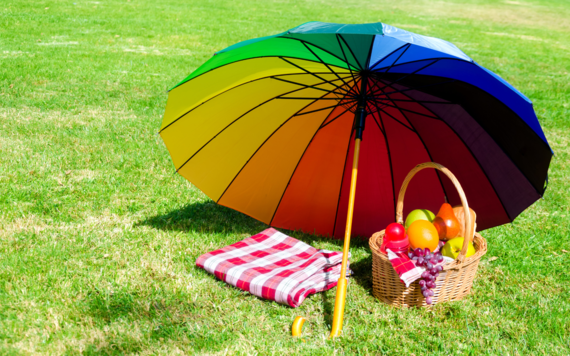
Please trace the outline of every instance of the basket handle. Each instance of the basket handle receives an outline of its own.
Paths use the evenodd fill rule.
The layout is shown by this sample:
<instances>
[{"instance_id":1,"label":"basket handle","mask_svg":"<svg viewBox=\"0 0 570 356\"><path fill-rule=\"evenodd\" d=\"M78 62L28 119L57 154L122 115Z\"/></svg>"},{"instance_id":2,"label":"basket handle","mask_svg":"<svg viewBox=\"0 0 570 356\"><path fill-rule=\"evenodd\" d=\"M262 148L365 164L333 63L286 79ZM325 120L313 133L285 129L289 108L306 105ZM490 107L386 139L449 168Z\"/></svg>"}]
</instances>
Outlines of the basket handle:
<instances>
[{"instance_id":1,"label":"basket handle","mask_svg":"<svg viewBox=\"0 0 570 356\"><path fill-rule=\"evenodd\" d=\"M434 162L427 162L418 165L411 170L403 181L398 197L396 209L396 221L403 225L403 202L406 190L410 181L416 173L426 168L434 168L444 173L451 181L453 183L459 194L464 211L465 220L464 218L465 227L464 231L470 233L465 235L462 249L457 258L458 263L462 263L465 257L470 239L466 236L473 236L475 232L474 229L474 224L470 232L468 229L471 225L471 216L466 196L458 180L446 167Z\"/></svg>"}]
</instances>

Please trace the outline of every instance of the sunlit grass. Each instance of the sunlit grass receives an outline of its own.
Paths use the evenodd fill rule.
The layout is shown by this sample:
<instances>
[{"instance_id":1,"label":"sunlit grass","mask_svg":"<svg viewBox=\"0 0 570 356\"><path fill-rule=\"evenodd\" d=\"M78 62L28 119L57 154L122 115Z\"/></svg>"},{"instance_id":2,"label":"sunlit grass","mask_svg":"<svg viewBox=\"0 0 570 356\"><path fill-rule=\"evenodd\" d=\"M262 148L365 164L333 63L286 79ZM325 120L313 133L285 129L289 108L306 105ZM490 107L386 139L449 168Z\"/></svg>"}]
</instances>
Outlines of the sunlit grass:
<instances>
[{"instance_id":1,"label":"sunlit grass","mask_svg":"<svg viewBox=\"0 0 570 356\"><path fill-rule=\"evenodd\" d=\"M0 4L0 345L1 354L315 354L433 354L570 354L570 194L570 121L570 5L565 1L326 1L103 1L10 1ZM265 225L239 213L215 204L176 173L157 132L166 103L166 91L220 49L245 39L277 33L310 20L353 23L382 21L412 31L450 40L483 65L500 74L531 99L556 156L551 164L547 194L511 224L482 232L489 242L489 251L480 267L471 296L460 302L439 305L432 310L394 310L371 297L371 257L366 242L355 241L352 248L355 276L350 282L343 338L327 342L335 290L309 297L297 310L262 300L228 286L193 266L198 255L237 241L265 229ZM303 340L291 339L289 327L296 314L308 317ZM294 233L296 237L319 248L340 249L340 242Z\"/></svg>"}]
</instances>

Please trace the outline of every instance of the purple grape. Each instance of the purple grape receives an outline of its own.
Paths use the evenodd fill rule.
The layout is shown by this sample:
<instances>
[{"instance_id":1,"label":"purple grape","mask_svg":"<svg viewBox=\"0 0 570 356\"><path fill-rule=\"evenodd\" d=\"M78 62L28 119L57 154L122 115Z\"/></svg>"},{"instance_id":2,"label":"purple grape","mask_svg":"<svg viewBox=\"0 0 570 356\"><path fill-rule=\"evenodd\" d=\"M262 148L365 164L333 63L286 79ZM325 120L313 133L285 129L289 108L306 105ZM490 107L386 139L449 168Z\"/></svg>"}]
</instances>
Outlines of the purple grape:
<instances>
[{"instance_id":1,"label":"purple grape","mask_svg":"<svg viewBox=\"0 0 570 356\"><path fill-rule=\"evenodd\" d=\"M427 289L422 292L422 293L424 297L429 297L430 291L431 290Z\"/></svg>"},{"instance_id":2,"label":"purple grape","mask_svg":"<svg viewBox=\"0 0 570 356\"><path fill-rule=\"evenodd\" d=\"M432 303L432 298L429 296L425 298L426 304L431 305Z\"/></svg>"},{"instance_id":3,"label":"purple grape","mask_svg":"<svg viewBox=\"0 0 570 356\"><path fill-rule=\"evenodd\" d=\"M413 261L417 261L419 257L417 256L413 256L412 259Z\"/></svg>"},{"instance_id":4,"label":"purple grape","mask_svg":"<svg viewBox=\"0 0 570 356\"><path fill-rule=\"evenodd\" d=\"M414 256L421 257L419 256L423 256L423 252L421 248L418 248L414 250L413 251Z\"/></svg>"},{"instance_id":5,"label":"purple grape","mask_svg":"<svg viewBox=\"0 0 570 356\"><path fill-rule=\"evenodd\" d=\"M430 297L433 296L435 295L433 294L435 294L433 290L429 289L428 288L428 292Z\"/></svg>"},{"instance_id":6,"label":"purple grape","mask_svg":"<svg viewBox=\"0 0 570 356\"><path fill-rule=\"evenodd\" d=\"M423 265L425 261L424 257L419 257L417 260L418 265Z\"/></svg>"},{"instance_id":7,"label":"purple grape","mask_svg":"<svg viewBox=\"0 0 570 356\"><path fill-rule=\"evenodd\" d=\"M419 285L423 287L424 285L425 287L426 281L422 279L422 280L419 281Z\"/></svg>"},{"instance_id":8,"label":"purple grape","mask_svg":"<svg viewBox=\"0 0 570 356\"><path fill-rule=\"evenodd\" d=\"M425 250L425 255L430 254L430 252L431 252L429 248L425 248L424 252Z\"/></svg>"},{"instance_id":9,"label":"purple grape","mask_svg":"<svg viewBox=\"0 0 570 356\"><path fill-rule=\"evenodd\" d=\"M438 272L440 272L444 269L443 268L441 265L438 265L436 266L435 267Z\"/></svg>"},{"instance_id":10,"label":"purple grape","mask_svg":"<svg viewBox=\"0 0 570 356\"><path fill-rule=\"evenodd\" d=\"M436 267L438 266L433 267L433 268L429 270L430 274L434 276L437 276L438 272L439 272Z\"/></svg>"},{"instance_id":11,"label":"purple grape","mask_svg":"<svg viewBox=\"0 0 570 356\"><path fill-rule=\"evenodd\" d=\"M431 264L436 265L439 261L435 258L437 257L432 257L429 261Z\"/></svg>"},{"instance_id":12,"label":"purple grape","mask_svg":"<svg viewBox=\"0 0 570 356\"><path fill-rule=\"evenodd\" d=\"M442 262L444 260L443 255L439 255L438 258L438 262Z\"/></svg>"},{"instance_id":13,"label":"purple grape","mask_svg":"<svg viewBox=\"0 0 570 356\"><path fill-rule=\"evenodd\" d=\"M431 289L431 288L435 288L435 283L432 281L428 281L426 284L427 287Z\"/></svg>"},{"instance_id":14,"label":"purple grape","mask_svg":"<svg viewBox=\"0 0 570 356\"><path fill-rule=\"evenodd\" d=\"M423 286L420 288L422 292L422 293L427 290L428 290L428 287L424 285L425 286Z\"/></svg>"},{"instance_id":15,"label":"purple grape","mask_svg":"<svg viewBox=\"0 0 570 356\"><path fill-rule=\"evenodd\" d=\"M413 254L411 251L409 253L408 251L408 256L411 260L412 259L414 255Z\"/></svg>"},{"instance_id":16,"label":"purple grape","mask_svg":"<svg viewBox=\"0 0 570 356\"><path fill-rule=\"evenodd\" d=\"M433 268L433 264L429 262L426 263L426 267L429 271L430 270Z\"/></svg>"},{"instance_id":17,"label":"purple grape","mask_svg":"<svg viewBox=\"0 0 570 356\"><path fill-rule=\"evenodd\" d=\"M430 274L428 273L430 272L424 271L421 276L424 280L425 279L429 278Z\"/></svg>"}]
</instances>

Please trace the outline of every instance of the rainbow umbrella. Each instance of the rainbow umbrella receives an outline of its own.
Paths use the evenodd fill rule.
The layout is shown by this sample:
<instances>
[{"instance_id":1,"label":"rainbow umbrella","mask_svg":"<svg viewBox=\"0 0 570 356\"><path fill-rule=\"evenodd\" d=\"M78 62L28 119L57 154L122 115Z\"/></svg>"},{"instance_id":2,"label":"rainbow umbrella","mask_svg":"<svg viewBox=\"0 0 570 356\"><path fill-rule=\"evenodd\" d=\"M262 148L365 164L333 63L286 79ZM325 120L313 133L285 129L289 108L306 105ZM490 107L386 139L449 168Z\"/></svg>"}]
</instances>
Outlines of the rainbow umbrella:
<instances>
[{"instance_id":1,"label":"rainbow umbrella","mask_svg":"<svg viewBox=\"0 0 570 356\"><path fill-rule=\"evenodd\" d=\"M509 222L543 195L552 152L537 119L530 100L498 76L478 64L452 44L443 40L419 35L381 23L350 25L310 22L280 34L241 42L219 52L170 91L160 133L170 153L177 171L216 202L244 213L272 226L337 237L345 236L343 268L345 272L351 234L369 236L395 220L396 193L407 173L420 162L435 161L449 168L461 182L471 206L477 213L479 230ZM437 210L444 195L451 204L461 203L452 183L435 171L423 171L408 191L406 209L421 208ZM338 336L342 326L346 278L339 280L331 336Z\"/></svg>"}]
</instances>

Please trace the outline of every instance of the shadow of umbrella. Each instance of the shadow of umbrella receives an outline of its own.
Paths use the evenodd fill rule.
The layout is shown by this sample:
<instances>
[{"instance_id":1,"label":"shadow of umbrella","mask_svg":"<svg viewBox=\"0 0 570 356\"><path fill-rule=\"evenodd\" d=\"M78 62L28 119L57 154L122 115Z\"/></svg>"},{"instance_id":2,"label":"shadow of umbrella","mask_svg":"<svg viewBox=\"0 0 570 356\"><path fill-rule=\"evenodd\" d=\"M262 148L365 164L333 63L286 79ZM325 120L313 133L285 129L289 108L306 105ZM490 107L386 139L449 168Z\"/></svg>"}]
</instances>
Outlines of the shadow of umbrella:
<instances>
[{"instance_id":1,"label":"shadow of umbrella","mask_svg":"<svg viewBox=\"0 0 570 356\"><path fill-rule=\"evenodd\" d=\"M138 222L135 226L149 226L156 229L167 231L222 233L248 234L253 235L267 228L267 225L246 215L226 207L218 205L211 201L207 201L187 205L164 214L157 215Z\"/></svg>"},{"instance_id":2,"label":"shadow of umbrella","mask_svg":"<svg viewBox=\"0 0 570 356\"><path fill-rule=\"evenodd\" d=\"M145 226L164 231L173 231L195 233L212 233L226 235L223 239L219 240L220 246L231 244L243 239L245 235L252 236L267 228L267 225L244 214L209 201L185 205L164 214L159 214L140 221L135 226ZM350 267L353 272L351 280L366 290L372 296L372 278L371 273L372 259L369 253L358 259L355 255L362 256L362 253L354 253L359 250L368 250L368 238L354 238L352 256ZM317 248L336 250L342 249L343 240L296 231L279 229L282 232L299 240ZM334 296L331 300L327 292L322 292L321 295L324 313L324 320L326 324L331 325L334 305ZM197 256L208 251L193 251Z\"/></svg>"},{"instance_id":3,"label":"shadow of umbrella","mask_svg":"<svg viewBox=\"0 0 570 356\"><path fill-rule=\"evenodd\" d=\"M189 204L166 213L153 216L140 221L134 226L148 226L152 228L167 231L176 231L187 232L233 234L240 235L247 234L252 236L268 228L269 226L257 220L235 210L216 204L212 201L206 201L197 203ZM342 240L293 230L279 229L283 233L293 237L317 248L334 249L339 250L342 246ZM363 238L355 238L354 246L357 247L367 248L367 239Z\"/></svg>"}]
</instances>

